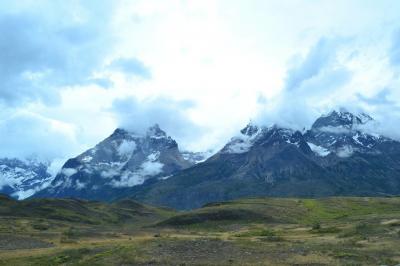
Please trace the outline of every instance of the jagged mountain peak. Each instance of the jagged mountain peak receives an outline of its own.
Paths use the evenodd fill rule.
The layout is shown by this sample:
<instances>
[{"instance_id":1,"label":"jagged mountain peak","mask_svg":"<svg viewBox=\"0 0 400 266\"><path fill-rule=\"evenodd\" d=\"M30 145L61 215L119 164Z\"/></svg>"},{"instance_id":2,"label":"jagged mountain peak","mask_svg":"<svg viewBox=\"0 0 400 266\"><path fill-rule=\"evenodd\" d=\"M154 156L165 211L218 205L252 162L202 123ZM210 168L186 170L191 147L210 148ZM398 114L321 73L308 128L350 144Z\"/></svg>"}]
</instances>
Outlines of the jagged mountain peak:
<instances>
[{"instance_id":1,"label":"jagged mountain peak","mask_svg":"<svg viewBox=\"0 0 400 266\"><path fill-rule=\"evenodd\" d=\"M74 158L68 160L50 185L48 189L37 194L38 197L49 196L68 196L83 197L93 199L102 199L107 195L114 197L122 189L142 184L149 179L165 179L176 172L192 165L192 162L185 160L178 148L178 143L165 133L156 123L141 134L121 128L117 128L111 135L92 148Z\"/></svg>"},{"instance_id":2,"label":"jagged mountain peak","mask_svg":"<svg viewBox=\"0 0 400 266\"><path fill-rule=\"evenodd\" d=\"M392 140L371 132L375 123L371 117L365 113L355 114L341 108L319 118L314 124L313 129L300 131L276 125L265 126L251 122L234 137L217 153L205 161L160 182L148 184L144 187L136 187L132 194L133 198L151 203L185 209L201 206L206 203L248 196L297 196L306 197L340 195L361 195L398 194L400 190L400 142Z\"/></svg>"},{"instance_id":3,"label":"jagged mountain peak","mask_svg":"<svg viewBox=\"0 0 400 266\"><path fill-rule=\"evenodd\" d=\"M257 134L257 133L260 129L260 127L253 122L251 120L246 126L246 127L241 130L240 129L240 133L244 135L251 136L255 134Z\"/></svg>"},{"instance_id":4,"label":"jagged mountain peak","mask_svg":"<svg viewBox=\"0 0 400 266\"><path fill-rule=\"evenodd\" d=\"M87 199L110 200L128 195L137 199L152 203L180 208L191 208L208 202L246 196L304 196L351 195L351 192L374 194L376 186L383 192L398 193L400 187L398 179L400 171L398 164L400 160L400 142L392 141L386 138L363 131L363 126L373 120L365 113L355 114L341 108L319 118L314 124L314 129L300 131L275 124L267 126L251 122L226 144L223 149L207 159L201 154L179 151L177 143L156 124L140 134L122 129L116 129L113 134L95 147L66 163L60 173L44 193L39 193L36 197L82 197ZM379 187L378 179L389 183Z\"/></svg>"},{"instance_id":5,"label":"jagged mountain peak","mask_svg":"<svg viewBox=\"0 0 400 266\"><path fill-rule=\"evenodd\" d=\"M140 131L133 130L121 127L116 128L112 135L122 137L128 136L141 137L167 137L167 133L163 130L160 128L159 124L155 123L144 131L144 133L139 133Z\"/></svg>"},{"instance_id":6,"label":"jagged mountain peak","mask_svg":"<svg viewBox=\"0 0 400 266\"><path fill-rule=\"evenodd\" d=\"M146 135L152 137L157 137L155 138L163 137L167 137L167 136L166 132L162 130L158 124L157 123L147 129Z\"/></svg>"},{"instance_id":7,"label":"jagged mountain peak","mask_svg":"<svg viewBox=\"0 0 400 266\"><path fill-rule=\"evenodd\" d=\"M144 148L157 149L173 147L177 147L178 146L175 140L170 136L166 132L160 128L158 124L154 124L146 129L145 131L139 132L123 128L118 128L107 138L98 144L96 147L99 147L104 145L108 145L108 142L114 142L115 149L122 145L124 147L128 144L138 146L140 143Z\"/></svg>"},{"instance_id":8,"label":"jagged mountain peak","mask_svg":"<svg viewBox=\"0 0 400 266\"><path fill-rule=\"evenodd\" d=\"M296 130L286 127L280 125L276 123L273 123L269 125L264 125L258 124L252 121L250 121L241 131L240 129L240 134L248 136L254 136L258 134L269 132L273 132L275 131L283 133L284 132L291 133L296 131Z\"/></svg>"},{"instance_id":9,"label":"jagged mountain peak","mask_svg":"<svg viewBox=\"0 0 400 266\"><path fill-rule=\"evenodd\" d=\"M258 144L262 145L268 143L284 143L298 145L302 142L302 133L299 131L293 129L282 127L277 124L273 124L269 126L260 126L255 124L251 122L244 128L240 132L237 136L233 137L229 143L220 151L223 153L227 153L236 154L248 152L253 146Z\"/></svg>"},{"instance_id":10,"label":"jagged mountain peak","mask_svg":"<svg viewBox=\"0 0 400 266\"><path fill-rule=\"evenodd\" d=\"M357 114L349 112L346 108L340 108L338 111L334 110L329 113L318 118L312 125L312 129L316 130L330 128L354 129L356 127L367 123L374 120L372 117L367 114L362 112Z\"/></svg>"},{"instance_id":11,"label":"jagged mountain peak","mask_svg":"<svg viewBox=\"0 0 400 266\"><path fill-rule=\"evenodd\" d=\"M328 114L322 116L315 121L311 129L305 135L309 145L314 152L321 156L326 156L329 154L334 154L339 157L346 158L351 156L356 152L367 154L372 154L381 152L377 147L382 143L390 139L375 133L371 132L371 125L373 126L376 122L371 116L363 112L357 113L353 113L343 108L339 109L339 111L333 110Z\"/></svg>"}]
</instances>

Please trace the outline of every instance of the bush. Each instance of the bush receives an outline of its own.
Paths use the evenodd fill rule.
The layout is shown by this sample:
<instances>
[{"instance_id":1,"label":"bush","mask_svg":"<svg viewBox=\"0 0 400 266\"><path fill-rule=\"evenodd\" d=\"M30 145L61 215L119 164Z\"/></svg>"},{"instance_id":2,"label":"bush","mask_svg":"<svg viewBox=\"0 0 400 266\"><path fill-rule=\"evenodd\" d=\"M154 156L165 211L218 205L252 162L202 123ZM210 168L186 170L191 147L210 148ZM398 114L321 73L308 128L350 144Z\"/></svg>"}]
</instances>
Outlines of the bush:
<instances>
[{"instance_id":1,"label":"bush","mask_svg":"<svg viewBox=\"0 0 400 266\"><path fill-rule=\"evenodd\" d=\"M32 224L32 228L36 230L43 231L47 230L49 229L49 225L41 223L34 223L36 224Z\"/></svg>"},{"instance_id":2,"label":"bush","mask_svg":"<svg viewBox=\"0 0 400 266\"><path fill-rule=\"evenodd\" d=\"M321 225L320 221L315 221L312 225L312 230L320 230L321 229Z\"/></svg>"}]
</instances>

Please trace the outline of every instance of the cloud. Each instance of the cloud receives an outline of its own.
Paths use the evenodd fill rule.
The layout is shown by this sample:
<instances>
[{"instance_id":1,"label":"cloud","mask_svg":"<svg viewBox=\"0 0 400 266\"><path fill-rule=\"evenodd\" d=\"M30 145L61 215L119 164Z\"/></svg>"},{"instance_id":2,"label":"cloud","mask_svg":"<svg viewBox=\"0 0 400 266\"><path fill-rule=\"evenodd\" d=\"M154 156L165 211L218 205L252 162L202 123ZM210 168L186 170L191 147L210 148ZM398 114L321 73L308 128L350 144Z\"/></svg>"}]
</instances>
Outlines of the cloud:
<instances>
[{"instance_id":1,"label":"cloud","mask_svg":"<svg viewBox=\"0 0 400 266\"><path fill-rule=\"evenodd\" d=\"M394 66L399 66L400 64L400 29L397 29L394 33L392 38L392 42L391 46L389 50L389 57L390 63Z\"/></svg>"},{"instance_id":2,"label":"cloud","mask_svg":"<svg viewBox=\"0 0 400 266\"><path fill-rule=\"evenodd\" d=\"M112 111L116 117L119 127L136 132L144 132L151 126L155 124L159 124L160 128L164 130L169 135L176 139L183 147L193 141L196 137L200 137L204 132L202 128L193 122L188 114L191 109L195 107L194 103L190 101L176 101L166 98L161 97L145 99L140 101L132 97L127 98L118 99L113 102Z\"/></svg>"},{"instance_id":3,"label":"cloud","mask_svg":"<svg viewBox=\"0 0 400 266\"><path fill-rule=\"evenodd\" d=\"M26 146L17 145L13 151L6 145L11 154L30 154L36 142L52 146L55 138L49 135L47 142L41 134L29 135L36 127L50 128L50 123L60 123L59 131L48 131L59 137L73 156L94 145L109 135L118 123L136 129L158 123L182 145L193 144L199 150L221 146L253 116L259 106L262 111L262 123L269 124L276 122L301 129L311 123L321 113L339 105L364 106L372 115L385 113L395 117L400 81L393 78L394 69L399 66L400 32L389 34L400 25L396 4L386 5L376 2L366 5L359 1L346 1L279 4L269 1L255 1L250 4L244 1L149 1L145 0L125 1L96 0L74 1L46 0L34 1L30 0L20 1L3 0L0 5L0 103L2 123L20 127L19 139L33 138ZM389 88L390 94L378 95L381 88ZM42 153L56 155L49 147L45 147ZM11 139L4 130L0 138ZM59 154L66 154L65 149L59 148ZM298 56L286 65L293 54ZM331 15L327 17L325 10L330 10Z\"/></svg>"},{"instance_id":4,"label":"cloud","mask_svg":"<svg viewBox=\"0 0 400 266\"><path fill-rule=\"evenodd\" d=\"M376 105L374 106L381 105L395 105L395 100L394 102L391 98L391 90L387 88L384 88L375 95L371 97L367 97L362 95L361 93L357 93L357 96L359 100L369 105Z\"/></svg>"},{"instance_id":5,"label":"cloud","mask_svg":"<svg viewBox=\"0 0 400 266\"><path fill-rule=\"evenodd\" d=\"M47 4L39 4L28 9L21 9L16 12L6 13L0 13L0 34L2 38L0 45L0 103L6 106L20 106L31 101L42 101L46 103L57 103L59 99L58 91L61 87L75 85L88 82L93 72L102 67L104 59L112 48L112 34L107 31L107 27L96 18L101 15L103 21L108 21L110 16L105 13L91 14L100 10L88 4L73 4L57 6L48 1ZM41 7L43 12L38 13L35 7Z\"/></svg>"},{"instance_id":6,"label":"cloud","mask_svg":"<svg viewBox=\"0 0 400 266\"><path fill-rule=\"evenodd\" d=\"M356 106L360 103L364 104L364 109L368 110L376 121L375 123L368 123L364 128L366 131L380 134L384 136L399 140L400 140L400 131L398 130L398 126L400 122L400 106L399 102L396 102L396 98L395 89L385 88L378 91L375 95L368 97L364 96L361 94L357 94L357 100L352 104Z\"/></svg>"},{"instance_id":7,"label":"cloud","mask_svg":"<svg viewBox=\"0 0 400 266\"><path fill-rule=\"evenodd\" d=\"M298 62L289 68L287 72L287 76L285 82L285 90L292 91L301 88L304 82L308 81L317 76L325 69L329 66L336 57L337 47L339 43L338 40L329 39L325 38L321 38L309 51L307 55L302 59L298 60Z\"/></svg>"},{"instance_id":8,"label":"cloud","mask_svg":"<svg viewBox=\"0 0 400 266\"><path fill-rule=\"evenodd\" d=\"M283 126L301 130L305 127L309 127L319 113L322 101L332 97L335 91L339 89L350 81L352 76L351 71L341 64L338 58L338 54L341 46L347 41L342 38L327 38L323 37L312 46L304 57L297 56L295 62L288 68L283 89L277 97L268 102L263 101L260 113L255 119L256 122L269 125L274 123Z\"/></svg>"},{"instance_id":9,"label":"cloud","mask_svg":"<svg viewBox=\"0 0 400 266\"><path fill-rule=\"evenodd\" d=\"M139 76L146 79L150 79L151 77L151 73L148 67L144 65L145 64L136 58L120 58L111 62L109 66L111 69L127 73L127 74Z\"/></svg>"},{"instance_id":10,"label":"cloud","mask_svg":"<svg viewBox=\"0 0 400 266\"><path fill-rule=\"evenodd\" d=\"M133 63L123 57L118 60L126 64L125 69L115 68L110 72L105 63L114 57L116 40L115 33L112 29L112 21L115 15L116 4L112 1L60 1L2 1L0 11L0 107L3 111L0 115L0 157L22 157L36 155L47 160L60 159L78 154L107 134L113 123L103 116L100 95L102 89L114 90L115 82L109 78L115 72L132 69ZM97 130L97 126L85 121L93 121L92 116L101 116L103 132L93 136L92 132ZM83 94L85 101L79 98L69 99ZM108 102L115 98L116 91L110 98ZM91 95L86 95L89 90Z\"/></svg>"},{"instance_id":11,"label":"cloud","mask_svg":"<svg viewBox=\"0 0 400 266\"><path fill-rule=\"evenodd\" d=\"M42 159L51 161L55 158L62 158L78 150L74 150L79 146L75 137L74 127L69 124L47 118L36 114L24 111L20 111L4 119L0 120L0 147L0 157L19 158L25 158L33 156Z\"/></svg>"}]
</instances>

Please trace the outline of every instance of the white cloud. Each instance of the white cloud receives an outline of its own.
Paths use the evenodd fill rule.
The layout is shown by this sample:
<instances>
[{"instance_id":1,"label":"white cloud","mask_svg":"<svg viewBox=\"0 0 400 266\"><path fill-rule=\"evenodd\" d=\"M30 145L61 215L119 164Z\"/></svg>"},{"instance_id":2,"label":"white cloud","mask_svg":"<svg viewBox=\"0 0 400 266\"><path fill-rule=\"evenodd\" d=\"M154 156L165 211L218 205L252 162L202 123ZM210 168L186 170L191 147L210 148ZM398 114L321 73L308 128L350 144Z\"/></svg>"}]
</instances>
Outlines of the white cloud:
<instances>
[{"instance_id":1,"label":"white cloud","mask_svg":"<svg viewBox=\"0 0 400 266\"><path fill-rule=\"evenodd\" d=\"M75 129L74 125L47 118L37 114L24 111L18 111L13 114L4 114L0 119L0 143L1 147L0 154L1 157L22 157L37 156L42 159L47 160L68 155L72 152L76 152L76 147L79 146L75 137Z\"/></svg>"},{"instance_id":2,"label":"white cloud","mask_svg":"<svg viewBox=\"0 0 400 266\"><path fill-rule=\"evenodd\" d=\"M400 80L396 62L398 53L399 3L395 1L300 1L239 1L235 0L207 1L156 1L138 0L134 1L3 1L0 5L0 31L3 37L0 70L0 106L3 112L0 118L0 142L3 146L1 156L23 156L36 152L51 158L65 158L75 155L92 146L107 136L119 125L140 128L157 122L186 149L203 150L220 147L255 115L266 126L276 122L298 128L309 125L319 113L340 105L364 109L379 119L390 113L390 127L385 132L399 131L396 125L399 120Z\"/></svg>"},{"instance_id":3,"label":"white cloud","mask_svg":"<svg viewBox=\"0 0 400 266\"><path fill-rule=\"evenodd\" d=\"M148 178L159 174L162 173L163 164L157 161L154 161L148 160L144 162L141 165L139 170L134 172L128 171L123 172L119 177L120 178L119 180L115 179L113 179L110 183L111 186L116 187L130 187L141 184Z\"/></svg>"},{"instance_id":4,"label":"white cloud","mask_svg":"<svg viewBox=\"0 0 400 266\"><path fill-rule=\"evenodd\" d=\"M159 162L155 161L145 161L141 166L142 170L141 174L145 175L146 176L153 176L158 174L162 172L162 170L163 164Z\"/></svg>"}]
</instances>

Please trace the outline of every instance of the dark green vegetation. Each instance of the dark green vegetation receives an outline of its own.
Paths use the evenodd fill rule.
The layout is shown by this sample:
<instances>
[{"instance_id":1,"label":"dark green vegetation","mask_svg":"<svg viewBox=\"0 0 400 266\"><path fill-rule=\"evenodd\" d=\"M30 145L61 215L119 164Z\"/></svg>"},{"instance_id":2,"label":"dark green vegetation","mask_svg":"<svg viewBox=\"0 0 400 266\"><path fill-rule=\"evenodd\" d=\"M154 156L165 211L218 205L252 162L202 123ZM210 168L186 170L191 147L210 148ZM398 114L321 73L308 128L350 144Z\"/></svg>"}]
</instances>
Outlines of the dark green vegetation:
<instances>
[{"instance_id":1,"label":"dark green vegetation","mask_svg":"<svg viewBox=\"0 0 400 266\"><path fill-rule=\"evenodd\" d=\"M356 198L286 199L269 198L236 200L231 202L214 203L193 211L177 213L171 210L152 207L129 201L107 204L69 199L61 200L33 200L17 202L1 196L0 201L0 265L383 265L395 265L400 263L400 198Z\"/></svg>"}]
</instances>

